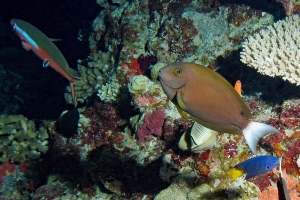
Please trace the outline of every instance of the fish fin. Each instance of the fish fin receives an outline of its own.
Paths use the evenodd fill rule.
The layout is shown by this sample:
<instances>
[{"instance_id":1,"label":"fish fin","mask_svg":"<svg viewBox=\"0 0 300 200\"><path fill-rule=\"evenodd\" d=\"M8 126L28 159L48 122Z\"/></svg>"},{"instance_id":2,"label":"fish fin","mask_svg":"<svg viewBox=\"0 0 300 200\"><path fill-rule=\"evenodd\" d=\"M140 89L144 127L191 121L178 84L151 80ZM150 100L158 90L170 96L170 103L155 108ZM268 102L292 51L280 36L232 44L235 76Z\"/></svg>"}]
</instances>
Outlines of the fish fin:
<instances>
[{"instance_id":1,"label":"fish fin","mask_svg":"<svg viewBox=\"0 0 300 200\"><path fill-rule=\"evenodd\" d=\"M289 197L289 192L287 188L286 181L283 176L282 167L282 163L281 165L282 159L282 157L280 157L279 160L279 175L277 184L278 192L279 199L291 200L290 195Z\"/></svg>"},{"instance_id":2,"label":"fish fin","mask_svg":"<svg viewBox=\"0 0 300 200\"><path fill-rule=\"evenodd\" d=\"M251 121L250 122L247 127L243 130L242 131L247 143L249 146L249 147L253 153L253 154L257 154L256 147L260 138L270 133L280 133L277 129L272 126L262 123Z\"/></svg>"},{"instance_id":3,"label":"fish fin","mask_svg":"<svg viewBox=\"0 0 300 200\"><path fill-rule=\"evenodd\" d=\"M70 82L70 84L72 96L74 107L76 108L78 103L77 100L77 98L74 87L74 83L72 82Z\"/></svg>"},{"instance_id":4,"label":"fish fin","mask_svg":"<svg viewBox=\"0 0 300 200\"><path fill-rule=\"evenodd\" d=\"M176 98L178 106L183 110L187 109L186 108L186 106L183 100L179 94L176 95L177 98Z\"/></svg>"},{"instance_id":5,"label":"fish fin","mask_svg":"<svg viewBox=\"0 0 300 200\"><path fill-rule=\"evenodd\" d=\"M282 155L279 159L279 174L282 178L283 177L282 166Z\"/></svg>"},{"instance_id":6,"label":"fish fin","mask_svg":"<svg viewBox=\"0 0 300 200\"><path fill-rule=\"evenodd\" d=\"M44 68L48 67L50 62L48 59L45 59L43 62L43 66L42 64L43 68Z\"/></svg>"},{"instance_id":7,"label":"fish fin","mask_svg":"<svg viewBox=\"0 0 300 200\"><path fill-rule=\"evenodd\" d=\"M237 80L235 84L234 88L239 95L241 96L242 92L241 85L241 81L239 80Z\"/></svg>"},{"instance_id":8,"label":"fish fin","mask_svg":"<svg viewBox=\"0 0 300 200\"><path fill-rule=\"evenodd\" d=\"M77 76L72 76L73 79L77 80L81 80L81 78Z\"/></svg>"},{"instance_id":9,"label":"fish fin","mask_svg":"<svg viewBox=\"0 0 300 200\"><path fill-rule=\"evenodd\" d=\"M196 146L191 149L191 151L195 153L199 153L205 150L213 148L216 145L217 141L217 136L218 132L211 130L211 132L212 132L210 137L202 144L198 146Z\"/></svg>"},{"instance_id":10,"label":"fish fin","mask_svg":"<svg viewBox=\"0 0 300 200\"><path fill-rule=\"evenodd\" d=\"M244 171L240 169L233 169L228 171L227 170L227 174L234 180L235 180L240 177L244 174Z\"/></svg>"},{"instance_id":11,"label":"fish fin","mask_svg":"<svg viewBox=\"0 0 300 200\"><path fill-rule=\"evenodd\" d=\"M24 41L22 41L22 45L25 50L30 51L31 49L30 45Z\"/></svg>"},{"instance_id":12,"label":"fish fin","mask_svg":"<svg viewBox=\"0 0 300 200\"><path fill-rule=\"evenodd\" d=\"M53 42L63 41L61 40L63 39L60 39L48 38Z\"/></svg>"},{"instance_id":13,"label":"fish fin","mask_svg":"<svg viewBox=\"0 0 300 200\"><path fill-rule=\"evenodd\" d=\"M178 104L174 99L172 102L176 107L181 116L186 120L190 119L189 118L189 115L183 110L182 110Z\"/></svg>"}]
</instances>

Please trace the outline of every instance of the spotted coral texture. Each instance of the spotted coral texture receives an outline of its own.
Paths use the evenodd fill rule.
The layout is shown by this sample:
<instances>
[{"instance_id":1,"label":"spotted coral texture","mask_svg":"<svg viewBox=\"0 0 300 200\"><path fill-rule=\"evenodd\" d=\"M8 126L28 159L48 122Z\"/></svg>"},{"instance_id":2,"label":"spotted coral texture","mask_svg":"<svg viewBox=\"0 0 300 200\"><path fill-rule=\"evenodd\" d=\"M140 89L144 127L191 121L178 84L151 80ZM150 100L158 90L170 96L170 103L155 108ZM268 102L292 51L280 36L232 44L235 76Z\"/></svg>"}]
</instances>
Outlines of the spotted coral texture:
<instances>
[{"instance_id":1,"label":"spotted coral texture","mask_svg":"<svg viewBox=\"0 0 300 200\"><path fill-rule=\"evenodd\" d=\"M120 91L121 85L116 82L111 82L113 83L106 83L106 84L101 86L101 87L98 91L97 97L98 96L103 101L107 103L112 103L117 101L117 97L118 97Z\"/></svg>"},{"instance_id":2,"label":"spotted coral texture","mask_svg":"<svg viewBox=\"0 0 300 200\"><path fill-rule=\"evenodd\" d=\"M287 80L293 84L300 85L300 63L299 59L300 55L300 19L299 15L292 15L294 16L287 17L283 20L277 22L272 25L268 26L252 36L249 37L242 45L243 49L241 53L241 61L246 64L258 70L259 73L273 77L278 76L282 77L283 80Z\"/></svg>"}]
</instances>

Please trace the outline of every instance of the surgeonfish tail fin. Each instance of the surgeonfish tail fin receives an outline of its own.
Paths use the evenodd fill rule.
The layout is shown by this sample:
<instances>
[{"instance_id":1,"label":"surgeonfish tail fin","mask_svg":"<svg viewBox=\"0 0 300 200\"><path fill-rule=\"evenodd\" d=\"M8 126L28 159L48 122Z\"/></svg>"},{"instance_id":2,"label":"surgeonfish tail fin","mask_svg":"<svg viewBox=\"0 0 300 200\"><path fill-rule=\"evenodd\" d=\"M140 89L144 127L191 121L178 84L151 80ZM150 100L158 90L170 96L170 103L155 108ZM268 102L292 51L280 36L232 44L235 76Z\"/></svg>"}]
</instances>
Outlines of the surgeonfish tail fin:
<instances>
[{"instance_id":1,"label":"surgeonfish tail fin","mask_svg":"<svg viewBox=\"0 0 300 200\"><path fill-rule=\"evenodd\" d=\"M246 128L242 131L247 143L249 146L249 147L253 153L254 154L256 154L256 147L260 138L270 133L280 133L277 129L272 126L262 123L251 121L250 122Z\"/></svg>"}]
</instances>

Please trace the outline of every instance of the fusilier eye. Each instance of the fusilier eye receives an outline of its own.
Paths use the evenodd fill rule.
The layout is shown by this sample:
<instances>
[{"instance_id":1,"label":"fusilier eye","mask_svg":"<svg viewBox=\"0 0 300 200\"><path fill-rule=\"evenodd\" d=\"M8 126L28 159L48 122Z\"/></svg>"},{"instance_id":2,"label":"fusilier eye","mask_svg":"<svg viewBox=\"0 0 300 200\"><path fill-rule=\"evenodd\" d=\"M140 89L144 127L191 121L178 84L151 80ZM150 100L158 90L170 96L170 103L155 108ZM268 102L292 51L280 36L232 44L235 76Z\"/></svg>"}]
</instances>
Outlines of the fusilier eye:
<instances>
[{"instance_id":1,"label":"fusilier eye","mask_svg":"<svg viewBox=\"0 0 300 200\"><path fill-rule=\"evenodd\" d=\"M174 74L177 76L181 76L182 74L182 69L178 68L177 67L174 71Z\"/></svg>"}]
</instances>

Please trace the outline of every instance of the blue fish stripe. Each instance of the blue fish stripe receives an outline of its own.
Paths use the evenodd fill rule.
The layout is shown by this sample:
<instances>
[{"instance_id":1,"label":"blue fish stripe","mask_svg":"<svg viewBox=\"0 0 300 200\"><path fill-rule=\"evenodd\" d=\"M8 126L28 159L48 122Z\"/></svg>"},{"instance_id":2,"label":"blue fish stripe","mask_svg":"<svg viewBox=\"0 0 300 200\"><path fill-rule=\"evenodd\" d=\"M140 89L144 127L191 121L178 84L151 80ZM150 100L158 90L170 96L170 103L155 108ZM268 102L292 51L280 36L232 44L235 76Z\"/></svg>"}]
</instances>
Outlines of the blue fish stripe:
<instances>
[{"instance_id":1,"label":"blue fish stripe","mask_svg":"<svg viewBox=\"0 0 300 200\"><path fill-rule=\"evenodd\" d=\"M18 26L17 25L15 22L14 27L15 28L17 32L21 33L26 39L27 40L28 40L31 45L35 48L38 49L38 46L36 42L23 30Z\"/></svg>"}]
</instances>

